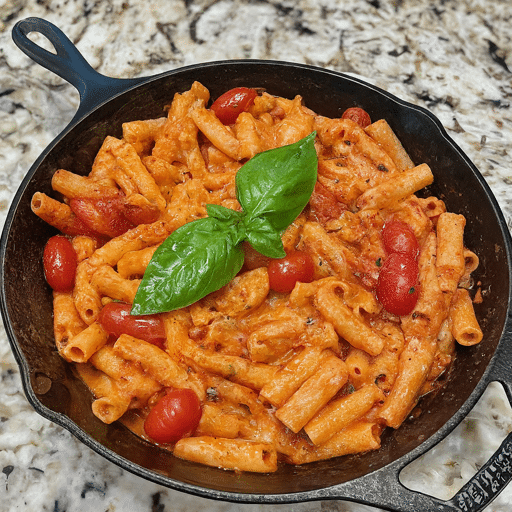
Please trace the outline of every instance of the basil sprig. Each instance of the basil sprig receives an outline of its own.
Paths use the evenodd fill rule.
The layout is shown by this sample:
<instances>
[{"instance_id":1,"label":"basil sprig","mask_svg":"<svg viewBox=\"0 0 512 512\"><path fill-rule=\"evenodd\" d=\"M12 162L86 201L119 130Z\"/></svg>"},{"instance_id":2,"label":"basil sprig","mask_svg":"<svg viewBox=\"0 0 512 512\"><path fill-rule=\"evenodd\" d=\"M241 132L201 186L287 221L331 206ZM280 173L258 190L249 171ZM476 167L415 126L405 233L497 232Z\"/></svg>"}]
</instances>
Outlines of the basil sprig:
<instances>
[{"instance_id":1,"label":"basil sprig","mask_svg":"<svg viewBox=\"0 0 512 512\"><path fill-rule=\"evenodd\" d=\"M239 169L235 181L237 198L242 208L241 212L213 204L207 205L208 217L187 223L173 232L155 252L146 270L135 297L131 313L137 315L160 313L185 307L226 285L242 268L244 257L241 242L246 240L258 251L268 257L277 258L286 256L280 235L297 217L308 203L317 179L317 158L314 142L316 131L296 143L257 154Z\"/></svg>"}]
</instances>

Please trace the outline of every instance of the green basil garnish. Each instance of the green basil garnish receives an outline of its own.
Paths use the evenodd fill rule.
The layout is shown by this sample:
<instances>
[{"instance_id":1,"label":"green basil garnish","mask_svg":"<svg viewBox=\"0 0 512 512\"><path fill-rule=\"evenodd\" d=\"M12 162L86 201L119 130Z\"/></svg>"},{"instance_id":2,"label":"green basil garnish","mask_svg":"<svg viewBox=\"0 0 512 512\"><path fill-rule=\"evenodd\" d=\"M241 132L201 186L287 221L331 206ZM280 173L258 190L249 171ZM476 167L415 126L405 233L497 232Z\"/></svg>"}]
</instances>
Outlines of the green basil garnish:
<instances>
[{"instance_id":1,"label":"green basil garnish","mask_svg":"<svg viewBox=\"0 0 512 512\"><path fill-rule=\"evenodd\" d=\"M140 315L159 313L186 307L225 285L240 271L245 257L240 243L246 239L256 250L269 257L276 258L285 256L281 236L284 231L297 217L308 203L317 179L317 158L314 142L316 131L296 143L259 153L241 167L236 176L237 199L242 207L241 213L218 205L207 204L208 217L187 223L172 233L155 252L146 270L135 297L131 314Z\"/></svg>"}]
</instances>

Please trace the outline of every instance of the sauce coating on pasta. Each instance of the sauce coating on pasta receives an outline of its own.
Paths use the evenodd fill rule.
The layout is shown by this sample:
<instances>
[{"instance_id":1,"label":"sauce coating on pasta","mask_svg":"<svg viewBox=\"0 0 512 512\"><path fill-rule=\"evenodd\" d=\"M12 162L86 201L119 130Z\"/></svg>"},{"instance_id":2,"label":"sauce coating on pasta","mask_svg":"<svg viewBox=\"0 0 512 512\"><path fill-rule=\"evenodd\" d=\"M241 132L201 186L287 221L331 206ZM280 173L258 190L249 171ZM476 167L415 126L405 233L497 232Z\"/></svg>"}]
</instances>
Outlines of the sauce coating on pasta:
<instances>
[{"instance_id":1,"label":"sauce coating on pasta","mask_svg":"<svg viewBox=\"0 0 512 512\"><path fill-rule=\"evenodd\" d=\"M35 193L31 209L69 238L78 258L73 290L53 290L55 342L61 356L73 365L94 396L93 413L106 424L119 420L139 435L153 441L143 425L148 415L172 389L187 389L197 396L202 413L180 439L162 436L160 446L187 460L227 469L267 473L277 470L279 460L296 465L380 448L380 435L385 428L399 428L421 396L432 390L455 356L456 344L472 345L483 339L467 287L479 258L464 246L465 217L447 211L444 202L435 197L421 198L417 193L434 180L431 170L425 163L414 164L385 120L359 124L350 117L331 119L310 111L299 96L287 100L261 91L227 124L208 107L211 103L209 90L196 81L189 90L174 96L165 117L124 123L122 138L106 137L87 176L79 176L62 169L56 170L51 187L65 198L62 202L41 192ZM230 283L187 307L157 315L158 343L139 330L142 321L123 331L121 315L114 328L105 328L106 306L115 302L132 304L145 269L160 244L180 226L207 216L207 203L239 211L234 179L242 164L259 153L299 141L316 130L318 179L308 205L281 236L286 254L306 254L308 270L285 287L270 286L269 269L273 261L244 243L245 265ZM397 221L408 226L418 244L416 298L408 312L399 316L386 310L375 294L381 268L389 256L381 235L385 224Z\"/></svg>"}]
</instances>

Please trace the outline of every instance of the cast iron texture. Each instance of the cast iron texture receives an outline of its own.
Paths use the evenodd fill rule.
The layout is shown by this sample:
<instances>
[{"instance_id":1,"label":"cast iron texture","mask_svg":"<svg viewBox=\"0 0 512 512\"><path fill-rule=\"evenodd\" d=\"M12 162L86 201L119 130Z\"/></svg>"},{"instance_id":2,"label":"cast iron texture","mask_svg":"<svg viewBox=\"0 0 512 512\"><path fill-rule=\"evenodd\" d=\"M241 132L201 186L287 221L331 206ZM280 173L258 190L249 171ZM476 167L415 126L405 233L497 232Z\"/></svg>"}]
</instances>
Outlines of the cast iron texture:
<instances>
[{"instance_id":1,"label":"cast iron texture","mask_svg":"<svg viewBox=\"0 0 512 512\"><path fill-rule=\"evenodd\" d=\"M1 309L9 340L19 366L27 398L39 414L65 427L89 447L126 470L165 486L204 497L236 502L281 503L326 499L347 499L395 511L429 511L482 510L512 478L510 463L512 434L489 462L458 495L447 502L406 489L399 481L400 469L444 438L469 412L491 381L500 381L512 402L510 367L512 359L510 306L511 294L511 240L504 218L490 190L477 169L444 131L439 121L428 111L407 103L363 81L339 73L300 64L271 61L229 61L200 64L141 79L117 80L97 74L58 28L43 20L31 17L18 23L12 33L16 44L34 60L71 82L80 92L81 102L75 118L34 163L16 194L7 218L0 243L1 283ZM484 332L484 342L472 348L459 347L457 360L443 389L421 401L414 421L407 420L398 430L384 433L381 450L297 467L282 465L276 473L266 475L229 472L180 460L139 438L117 423L105 425L91 413L91 394L56 352L52 329L52 294L44 279L41 262L43 246L54 231L30 211L30 200L35 191L51 192L50 179L57 167L86 175L105 135L121 136L121 122L165 116L164 106L172 100L174 93L188 90L195 79L208 87L213 98L235 86L264 87L269 93L291 98L300 93L308 107L324 116L339 117L348 106L361 106L375 120L385 117L416 163L426 162L433 170L435 182L424 194L442 197L449 210L466 215L465 244L477 252L481 262L474 281L480 282L485 300L475 308ZM55 45L56 56L37 46L25 36L34 30L43 34Z\"/></svg>"}]
</instances>

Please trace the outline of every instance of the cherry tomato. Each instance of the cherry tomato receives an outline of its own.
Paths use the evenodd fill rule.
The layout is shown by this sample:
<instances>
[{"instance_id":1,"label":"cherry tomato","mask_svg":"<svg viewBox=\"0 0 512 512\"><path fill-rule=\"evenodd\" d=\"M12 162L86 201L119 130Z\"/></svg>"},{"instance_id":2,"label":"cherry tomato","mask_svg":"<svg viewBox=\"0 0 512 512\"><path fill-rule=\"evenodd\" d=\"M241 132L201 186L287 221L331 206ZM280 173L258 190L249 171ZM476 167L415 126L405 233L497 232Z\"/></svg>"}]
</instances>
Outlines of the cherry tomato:
<instances>
[{"instance_id":1,"label":"cherry tomato","mask_svg":"<svg viewBox=\"0 0 512 512\"><path fill-rule=\"evenodd\" d=\"M405 254L393 253L387 257L380 271L376 287L377 297L387 312L400 316L409 314L415 306L419 295L418 277L419 273L418 264L416 260Z\"/></svg>"},{"instance_id":2,"label":"cherry tomato","mask_svg":"<svg viewBox=\"0 0 512 512\"><path fill-rule=\"evenodd\" d=\"M382 231L382 239L386 250L388 254L397 253L408 255L416 260L419 254L419 245L413 230L409 225L401 221L395 220L386 223Z\"/></svg>"},{"instance_id":3,"label":"cherry tomato","mask_svg":"<svg viewBox=\"0 0 512 512\"><path fill-rule=\"evenodd\" d=\"M46 244L43 253L43 262L45 277L48 283L54 291L67 292L72 290L74 286L77 263L77 256L72 244L69 239L61 235L57 235L50 238Z\"/></svg>"},{"instance_id":4,"label":"cherry tomato","mask_svg":"<svg viewBox=\"0 0 512 512\"><path fill-rule=\"evenodd\" d=\"M125 219L129 222L134 226L142 224L150 224L156 221L160 217L160 212L157 207L149 207L145 208L128 204L124 204L121 212Z\"/></svg>"},{"instance_id":5,"label":"cherry tomato","mask_svg":"<svg viewBox=\"0 0 512 512\"><path fill-rule=\"evenodd\" d=\"M343 204L339 202L333 193L324 185L321 182L317 181L309 202L311 209L311 213L319 222L324 223L333 219L338 219L346 208Z\"/></svg>"},{"instance_id":6,"label":"cherry tomato","mask_svg":"<svg viewBox=\"0 0 512 512\"><path fill-rule=\"evenodd\" d=\"M371 119L369 115L366 111L361 108L357 107L353 107L346 109L342 115L342 119L350 119L358 124L363 128L365 128L371 124Z\"/></svg>"},{"instance_id":7,"label":"cherry tomato","mask_svg":"<svg viewBox=\"0 0 512 512\"><path fill-rule=\"evenodd\" d=\"M122 202L120 198L97 199L83 198L74 198L70 200L69 205L74 214L91 230L99 234L113 238L122 234L135 226L129 220L125 218L121 212L122 208Z\"/></svg>"},{"instance_id":8,"label":"cherry tomato","mask_svg":"<svg viewBox=\"0 0 512 512\"><path fill-rule=\"evenodd\" d=\"M98 321L107 332L116 339L122 334L127 334L154 344L163 348L166 335L161 317L157 315L141 315L139 316L130 314L131 304L119 302L112 302L105 305L100 312L98 317Z\"/></svg>"},{"instance_id":9,"label":"cherry tomato","mask_svg":"<svg viewBox=\"0 0 512 512\"><path fill-rule=\"evenodd\" d=\"M225 125L234 124L240 113L248 110L248 109L252 104L257 95L256 90L244 87L237 87L226 92L216 99L210 108L216 115L221 122Z\"/></svg>"},{"instance_id":10,"label":"cherry tomato","mask_svg":"<svg viewBox=\"0 0 512 512\"><path fill-rule=\"evenodd\" d=\"M303 282L312 282L314 275L314 264L312 258L308 253L301 251L290 252L286 257L279 259L275 259L271 260L268 266L269 284L271 289L275 291L284 293L291 292L298 281Z\"/></svg>"},{"instance_id":11,"label":"cherry tomato","mask_svg":"<svg viewBox=\"0 0 512 512\"><path fill-rule=\"evenodd\" d=\"M168 391L155 405L150 411L144 423L144 429L147 435L153 440L157 442L166 444L175 442L187 435L191 434L197 427L202 415L201 405L198 397L192 390L175 388Z\"/></svg>"}]
</instances>

